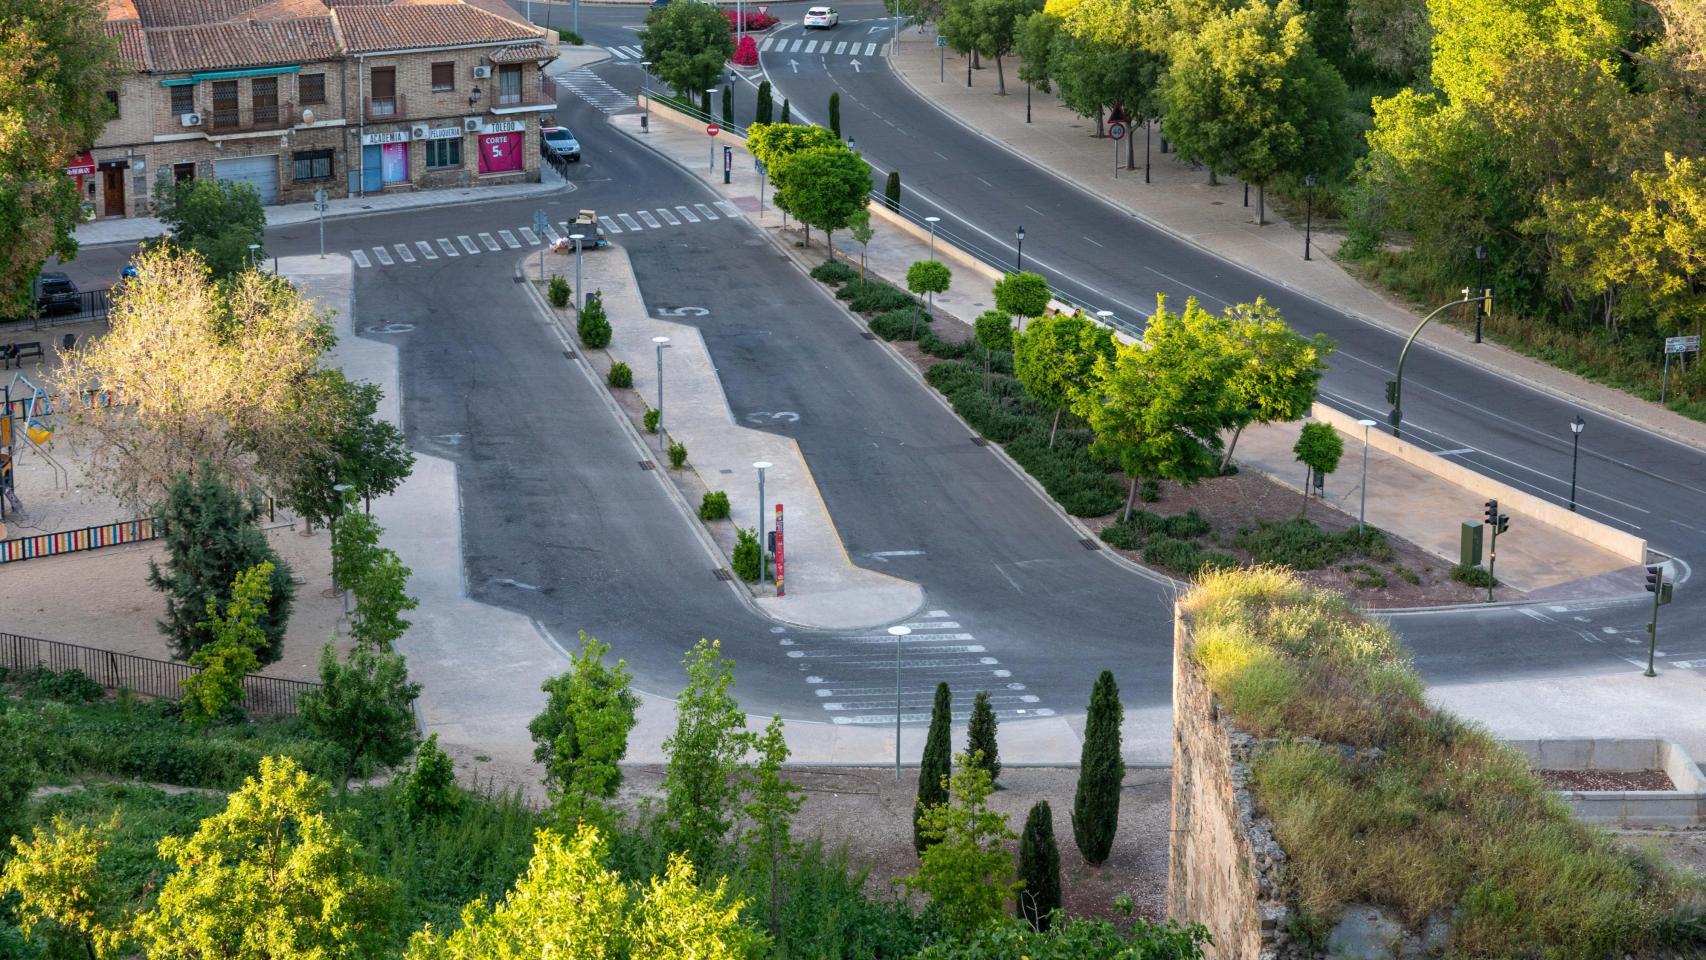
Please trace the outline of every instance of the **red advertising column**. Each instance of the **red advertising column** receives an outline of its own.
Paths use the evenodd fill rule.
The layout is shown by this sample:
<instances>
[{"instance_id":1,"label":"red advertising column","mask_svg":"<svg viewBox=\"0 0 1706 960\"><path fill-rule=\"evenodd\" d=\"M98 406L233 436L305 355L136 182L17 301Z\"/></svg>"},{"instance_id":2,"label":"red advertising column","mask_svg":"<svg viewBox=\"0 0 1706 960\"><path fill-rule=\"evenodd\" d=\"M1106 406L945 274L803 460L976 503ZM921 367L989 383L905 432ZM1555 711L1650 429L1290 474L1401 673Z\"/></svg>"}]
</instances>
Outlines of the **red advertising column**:
<instances>
[{"instance_id":1,"label":"red advertising column","mask_svg":"<svg viewBox=\"0 0 1706 960\"><path fill-rule=\"evenodd\" d=\"M778 598L785 595L784 582L784 561L783 504L777 503L775 508L774 572Z\"/></svg>"}]
</instances>

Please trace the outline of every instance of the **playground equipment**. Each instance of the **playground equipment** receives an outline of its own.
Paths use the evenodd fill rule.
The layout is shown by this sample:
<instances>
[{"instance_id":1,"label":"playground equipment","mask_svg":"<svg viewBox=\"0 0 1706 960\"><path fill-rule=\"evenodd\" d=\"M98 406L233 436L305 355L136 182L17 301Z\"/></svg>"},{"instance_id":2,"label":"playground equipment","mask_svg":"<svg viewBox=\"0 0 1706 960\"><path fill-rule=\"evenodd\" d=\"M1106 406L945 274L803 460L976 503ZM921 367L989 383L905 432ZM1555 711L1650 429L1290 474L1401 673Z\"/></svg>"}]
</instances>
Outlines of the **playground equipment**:
<instances>
[{"instance_id":1,"label":"playground equipment","mask_svg":"<svg viewBox=\"0 0 1706 960\"><path fill-rule=\"evenodd\" d=\"M44 419L52 413L51 395L20 372L16 374L3 393L4 405L3 418L6 424L6 436L0 444L0 459L4 464L5 472L9 477L15 464L11 425L14 415L14 394L18 394L23 405L23 416L15 418L23 421L22 435L49 466L53 474L55 489L69 489L69 471L44 449L53 436L55 429ZM16 497L11 495L14 509L19 509ZM27 400L22 396L27 390Z\"/></svg>"}]
</instances>

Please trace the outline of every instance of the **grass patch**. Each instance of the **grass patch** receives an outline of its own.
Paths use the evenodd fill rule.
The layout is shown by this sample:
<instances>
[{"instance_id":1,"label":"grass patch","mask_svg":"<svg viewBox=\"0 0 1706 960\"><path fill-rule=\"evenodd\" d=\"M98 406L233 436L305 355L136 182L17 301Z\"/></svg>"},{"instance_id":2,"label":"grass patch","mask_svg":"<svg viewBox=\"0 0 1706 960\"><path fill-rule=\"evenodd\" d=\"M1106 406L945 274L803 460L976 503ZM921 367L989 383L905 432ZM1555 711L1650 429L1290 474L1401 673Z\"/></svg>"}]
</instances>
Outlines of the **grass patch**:
<instances>
[{"instance_id":1,"label":"grass patch","mask_svg":"<svg viewBox=\"0 0 1706 960\"><path fill-rule=\"evenodd\" d=\"M1460 564L1453 567L1451 574L1451 578L1456 581L1472 587L1485 588L1496 586L1493 575L1486 569L1477 565L1468 565Z\"/></svg>"},{"instance_id":2,"label":"grass patch","mask_svg":"<svg viewBox=\"0 0 1706 960\"><path fill-rule=\"evenodd\" d=\"M1341 571L1347 574L1351 586L1360 589L1383 589L1389 584L1386 576L1380 571L1368 563L1361 562L1342 566Z\"/></svg>"},{"instance_id":3,"label":"grass patch","mask_svg":"<svg viewBox=\"0 0 1706 960\"><path fill-rule=\"evenodd\" d=\"M916 328L921 336L926 332L931 318L920 309L915 308L902 308L886 311L871 319L869 326L872 332L888 341L905 340L913 340L913 332Z\"/></svg>"},{"instance_id":4,"label":"grass patch","mask_svg":"<svg viewBox=\"0 0 1706 960\"><path fill-rule=\"evenodd\" d=\"M1390 562L1396 555L1382 532L1370 526L1360 533L1353 527L1336 533L1325 531L1305 518L1282 521L1261 521L1257 527L1240 530L1232 545L1249 552L1256 563L1305 570L1321 569L1353 557L1362 557L1380 562Z\"/></svg>"},{"instance_id":5,"label":"grass patch","mask_svg":"<svg viewBox=\"0 0 1706 960\"><path fill-rule=\"evenodd\" d=\"M1452 956L1594 958L1650 951L1697 935L1701 882L1674 874L1662 864L1577 821L1539 781L1523 757L1476 728L1426 705L1422 685L1394 636L1383 626L1363 619L1337 594L1308 587L1289 571L1263 568L1233 573L1208 572L1180 603L1192 620L1194 663L1240 728L1277 742L1261 750L1251 764L1251 791L1287 855L1286 896L1299 909L1303 934L1322 937L1346 902L1387 905L1416 927L1435 916L1452 918Z\"/></svg>"}]
</instances>

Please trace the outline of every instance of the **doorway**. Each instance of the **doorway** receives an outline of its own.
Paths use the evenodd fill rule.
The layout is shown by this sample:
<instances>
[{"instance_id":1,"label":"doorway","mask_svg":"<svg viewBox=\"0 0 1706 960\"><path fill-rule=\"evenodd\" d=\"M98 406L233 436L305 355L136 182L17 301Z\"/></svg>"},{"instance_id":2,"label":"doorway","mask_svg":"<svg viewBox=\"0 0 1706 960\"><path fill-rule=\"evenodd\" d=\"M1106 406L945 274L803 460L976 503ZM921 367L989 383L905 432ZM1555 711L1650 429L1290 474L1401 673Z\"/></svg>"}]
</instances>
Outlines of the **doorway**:
<instances>
[{"instance_id":1,"label":"doorway","mask_svg":"<svg viewBox=\"0 0 1706 960\"><path fill-rule=\"evenodd\" d=\"M104 215L111 217L122 217L126 214L125 191L125 167L114 165L102 168L104 203Z\"/></svg>"}]
</instances>

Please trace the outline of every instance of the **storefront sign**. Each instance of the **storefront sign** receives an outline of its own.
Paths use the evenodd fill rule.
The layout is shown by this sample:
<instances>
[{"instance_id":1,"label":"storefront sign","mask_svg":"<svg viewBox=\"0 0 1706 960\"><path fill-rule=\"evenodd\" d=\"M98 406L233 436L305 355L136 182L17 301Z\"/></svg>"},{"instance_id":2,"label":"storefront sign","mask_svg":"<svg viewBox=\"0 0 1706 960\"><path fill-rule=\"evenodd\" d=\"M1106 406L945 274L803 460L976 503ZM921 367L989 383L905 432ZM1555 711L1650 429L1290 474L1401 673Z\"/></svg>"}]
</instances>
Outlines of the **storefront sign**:
<instances>
[{"instance_id":1,"label":"storefront sign","mask_svg":"<svg viewBox=\"0 0 1706 960\"><path fill-rule=\"evenodd\" d=\"M497 134L482 134L479 138L479 151L478 170L481 175L514 172L524 169L524 135L518 132Z\"/></svg>"},{"instance_id":2,"label":"storefront sign","mask_svg":"<svg viewBox=\"0 0 1706 960\"><path fill-rule=\"evenodd\" d=\"M368 146L405 143L410 139L409 131L395 131L393 132L363 134L361 138L361 145Z\"/></svg>"},{"instance_id":3,"label":"storefront sign","mask_svg":"<svg viewBox=\"0 0 1706 960\"><path fill-rule=\"evenodd\" d=\"M64 169L67 175L76 176L85 176L95 173L96 165L92 155L89 151L84 151L76 156Z\"/></svg>"},{"instance_id":4,"label":"storefront sign","mask_svg":"<svg viewBox=\"0 0 1706 960\"><path fill-rule=\"evenodd\" d=\"M461 127L454 126L450 127L436 128L429 129L426 139L432 140L449 139L456 139L462 136L463 132Z\"/></svg>"},{"instance_id":5,"label":"storefront sign","mask_svg":"<svg viewBox=\"0 0 1706 960\"><path fill-rule=\"evenodd\" d=\"M525 121L509 120L487 122L482 126L482 134L494 134L518 132L525 131Z\"/></svg>"}]
</instances>

